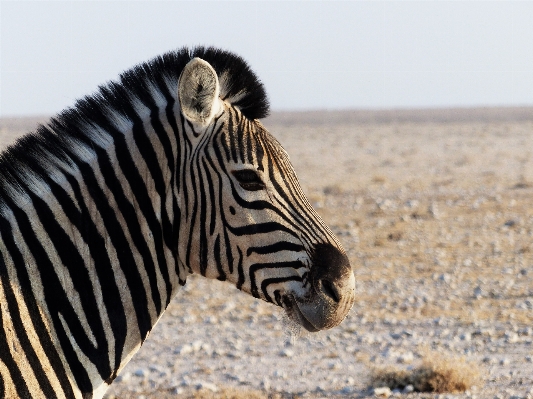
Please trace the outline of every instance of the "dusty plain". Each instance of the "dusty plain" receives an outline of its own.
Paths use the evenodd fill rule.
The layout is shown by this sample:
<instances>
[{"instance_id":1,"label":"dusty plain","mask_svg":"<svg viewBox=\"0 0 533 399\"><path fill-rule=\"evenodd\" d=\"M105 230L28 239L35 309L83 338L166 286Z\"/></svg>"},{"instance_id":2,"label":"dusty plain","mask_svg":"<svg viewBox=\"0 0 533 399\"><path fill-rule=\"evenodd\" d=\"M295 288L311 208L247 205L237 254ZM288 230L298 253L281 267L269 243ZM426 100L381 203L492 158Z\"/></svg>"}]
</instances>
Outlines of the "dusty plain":
<instances>
[{"instance_id":1,"label":"dusty plain","mask_svg":"<svg viewBox=\"0 0 533 399\"><path fill-rule=\"evenodd\" d=\"M311 335L292 331L280 309L247 296L230 285L192 276L171 304L145 344L106 394L108 398L175 398L179 397L246 398L365 398L374 396L369 376L373 367L391 365L406 369L416 366L426 353L439 353L473 362L482 371L482 382L462 393L392 393L393 397L418 398L533 398L533 108L484 108L473 109L275 113L263 122L287 150L309 200L341 239L356 274L357 302L346 320L336 329ZM0 141L3 147L47 118L0 118Z\"/></svg>"}]
</instances>

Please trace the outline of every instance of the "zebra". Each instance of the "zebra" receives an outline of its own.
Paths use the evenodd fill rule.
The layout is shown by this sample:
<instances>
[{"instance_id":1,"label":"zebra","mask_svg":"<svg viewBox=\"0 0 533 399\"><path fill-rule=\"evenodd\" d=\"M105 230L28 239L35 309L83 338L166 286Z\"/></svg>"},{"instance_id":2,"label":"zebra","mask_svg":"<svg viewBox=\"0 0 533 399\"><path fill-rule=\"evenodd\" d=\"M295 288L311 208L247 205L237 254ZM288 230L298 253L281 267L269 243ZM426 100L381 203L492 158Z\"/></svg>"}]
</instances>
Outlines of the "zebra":
<instances>
[{"instance_id":1,"label":"zebra","mask_svg":"<svg viewBox=\"0 0 533 399\"><path fill-rule=\"evenodd\" d=\"M78 101L8 147L0 157L0 398L100 398L146 339L167 306L192 273L234 284L239 290L283 308L289 318L311 332L335 327L344 319L355 301L355 278L347 256L337 238L312 207L301 188L286 151L259 121L269 114L269 104L263 84L240 56L210 46L177 49L138 65Z\"/></svg>"}]
</instances>

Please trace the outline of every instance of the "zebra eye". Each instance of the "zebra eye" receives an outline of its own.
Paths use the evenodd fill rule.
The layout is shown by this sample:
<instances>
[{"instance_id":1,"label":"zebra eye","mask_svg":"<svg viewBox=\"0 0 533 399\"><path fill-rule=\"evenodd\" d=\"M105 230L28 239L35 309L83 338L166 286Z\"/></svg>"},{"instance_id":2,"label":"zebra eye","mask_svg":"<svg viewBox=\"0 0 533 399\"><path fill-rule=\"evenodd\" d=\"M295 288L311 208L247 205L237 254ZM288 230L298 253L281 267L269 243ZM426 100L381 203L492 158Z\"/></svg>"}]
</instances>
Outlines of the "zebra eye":
<instances>
[{"instance_id":1,"label":"zebra eye","mask_svg":"<svg viewBox=\"0 0 533 399\"><path fill-rule=\"evenodd\" d=\"M242 188L249 191L256 191L264 189L266 185L262 181L258 174L254 170L248 169L233 171L232 173L235 177Z\"/></svg>"}]
</instances>

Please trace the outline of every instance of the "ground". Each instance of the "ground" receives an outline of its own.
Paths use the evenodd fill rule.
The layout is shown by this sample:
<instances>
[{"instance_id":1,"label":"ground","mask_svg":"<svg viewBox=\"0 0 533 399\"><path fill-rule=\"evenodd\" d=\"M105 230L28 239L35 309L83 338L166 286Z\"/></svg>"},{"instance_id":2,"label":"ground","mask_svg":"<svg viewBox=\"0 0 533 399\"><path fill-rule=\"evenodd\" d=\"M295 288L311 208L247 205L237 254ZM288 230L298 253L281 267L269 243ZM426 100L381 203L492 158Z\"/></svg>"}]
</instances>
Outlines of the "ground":
<instances>
[{"instance_id":1,"label":"ground","mask_svg":"<svg viewBox=\"0 0 533 399\"><path fill-rule=\"evenodd\" d=\"M390 365L406 369L416 366L424 355L438 353L472 362L482 373L482 382L460 394L396 394L407 398L533 398L533 157L533 108L493 109L275 113L263 123L277 137L288 152L310 201L339 237L348 254L356 276L357 301L350 314L338 328L315 334L292 333L279 309L245 295L228 284L196 277L190 278L182 291L177 295L143 347L108 392L108 398L238 397L341 397L364 398L373 396L369 377L373 368ZM0 136L4 145L34 126L42 118L0 119Z\"/></svg>"}]
</instances>

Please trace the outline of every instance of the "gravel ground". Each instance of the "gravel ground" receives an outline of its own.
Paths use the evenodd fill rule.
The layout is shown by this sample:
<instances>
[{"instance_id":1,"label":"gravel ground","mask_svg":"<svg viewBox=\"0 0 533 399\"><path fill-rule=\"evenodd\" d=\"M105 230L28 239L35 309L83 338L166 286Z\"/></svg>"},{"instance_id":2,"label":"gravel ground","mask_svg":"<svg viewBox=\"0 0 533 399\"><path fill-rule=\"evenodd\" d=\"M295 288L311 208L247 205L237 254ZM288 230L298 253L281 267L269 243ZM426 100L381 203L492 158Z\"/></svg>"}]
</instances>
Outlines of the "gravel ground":
<instances>
[{"instance_id":1,"label":"gravel ground","mask_svg":"<svg viewBox=\"0 0 533 399\"><path fill-rule=\"evenodd\" d=\"M366 398L375 396L369 385L371 368L387 364L406 369L416 366L427 352L467 359L482 371L483 382L465 392L440 394L394 393L392 397L419 398L533 398L533 389L533 179L532 149L533 109L486 109L474 110L278 113L264 122L286 148L310 200L343 242L356 273L358 299L349 317L337 328L315 334L298 333L286 320L279 309L249 297L227 284L192 276L173 301L147 341L106 394L108 398L232 397L244 398L259 395L288 398ZM0 130L5 143L33 124L36 120L0 120Z\"/></svg>"}]
</instances>

